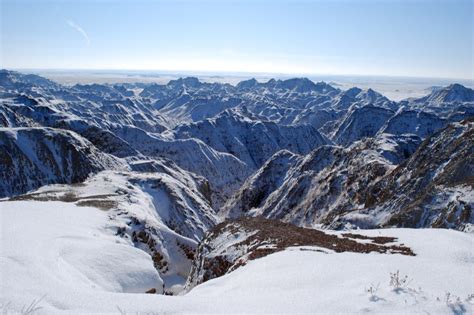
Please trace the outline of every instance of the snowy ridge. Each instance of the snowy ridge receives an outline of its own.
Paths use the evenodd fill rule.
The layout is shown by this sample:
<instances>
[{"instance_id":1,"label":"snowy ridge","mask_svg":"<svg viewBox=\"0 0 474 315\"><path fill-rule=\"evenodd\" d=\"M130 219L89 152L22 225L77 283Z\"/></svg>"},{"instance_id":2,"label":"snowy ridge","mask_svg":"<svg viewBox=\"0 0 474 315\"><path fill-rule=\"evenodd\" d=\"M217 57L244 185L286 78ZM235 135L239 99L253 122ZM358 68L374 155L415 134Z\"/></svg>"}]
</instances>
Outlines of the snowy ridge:
<instances>
[{"instance_id":1,"label":"snowy ridge","mask_svg":"<svg viewBox=\"0 0 474 315\"><path fill-rule=\"evenodd\" d=\"M99 150L87 140L72 132L64 130L38 127L39 128L0 128L0 170L0 197L15 195L21 194L44 185L55 183L78 183L83 181L91 174L107 169L114 169L118 170L127 168L126 163Z\"/></svg>"},{"instance_id":2,"label":"snowy ridge","mask_svg":"<svg viewBox=\"0 0 474 315\"><path fill-rule=\"evenodd\" d=\"M373 137L390 117L394 114L393 111L380 107L376 107L372 105L368 105L360 108L356 108L348 113L346 117L339 126L332 139L335 142L342 145L347 145L352 143L365 137Z\"/></svg>"},{"instance_id":3,"label":"snowy ridge","mask_svg":"<svg viewBox=\"0 0 474 315\"><path fill-rule=\"evenodd\" d=\"M199 139L218 151L230 153L246 163L247 167L254 169L258 168L276 152L283 149L289 150L297 154L306 154L316 147L330 143L330 140L323 136L314 128L308 125L292 126L278 125L274 122L260 121L256 121L248 118L236 111L228 110L211 119L207 119L200 122L195 123L178 127L175 131L176 138L194 138Z\"/></svg>"}]
</instances>

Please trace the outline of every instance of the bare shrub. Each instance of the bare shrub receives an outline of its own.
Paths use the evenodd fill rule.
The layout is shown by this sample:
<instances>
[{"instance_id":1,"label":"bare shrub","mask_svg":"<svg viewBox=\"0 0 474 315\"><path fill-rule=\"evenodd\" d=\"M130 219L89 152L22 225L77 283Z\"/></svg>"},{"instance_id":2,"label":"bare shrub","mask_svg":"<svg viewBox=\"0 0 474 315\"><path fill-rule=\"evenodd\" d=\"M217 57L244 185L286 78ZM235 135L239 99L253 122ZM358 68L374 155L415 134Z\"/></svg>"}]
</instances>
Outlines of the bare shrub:
<instances>
[{"instance_id":1,"label":"bare shrub","mask_svg":"<svg viewBox=\"0 0 474 315\"><path fill-rule=\"evenodd\" d=\"M400 274L399 270L395 271L397 272L391 273L390 274L390 281L389 285L396 291L399 291L405 289L411 281L406 274L404 276Z\"/></svg>"},{"instance_id":2,"label":"bare shrub","mask_svg":"<svg viewBox=\"0 0 474 315\"><path fill-rule=\"evenodd\" d=\"M379 288L380 284L377 284L376 286L371 283L369 287L367 289L366 287L366 292L369 293L370 297L369 298L370 301L374 301L374 302L379 300L381 299L377 296L377 292Z\"/></svg>"}]
</instances>

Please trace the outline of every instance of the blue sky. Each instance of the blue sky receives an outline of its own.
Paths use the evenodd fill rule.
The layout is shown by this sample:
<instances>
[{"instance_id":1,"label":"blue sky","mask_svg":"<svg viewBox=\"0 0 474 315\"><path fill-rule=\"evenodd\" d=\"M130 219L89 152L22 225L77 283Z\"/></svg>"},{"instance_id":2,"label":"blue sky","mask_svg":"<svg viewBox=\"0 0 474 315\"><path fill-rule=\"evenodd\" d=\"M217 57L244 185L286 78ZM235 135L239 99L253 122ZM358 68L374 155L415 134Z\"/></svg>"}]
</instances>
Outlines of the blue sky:
<instances>
[{"instance_id":1,"label":"blue sky","mask_svg":"<svg viewBox=\"0 0 474 315\"><path fill-rule=\"evenodd\" d=\"M29 69L124 69L177 71L252 72L299 74L347 74L460 78L473 78L474 30L474 1L452 0L434 1L422 0L321 0L309 1L271 0L144 1L107 0L85 1L60 0L56 1L1 0L1 66L6 68Z\"/></svg>"}]
</instances>

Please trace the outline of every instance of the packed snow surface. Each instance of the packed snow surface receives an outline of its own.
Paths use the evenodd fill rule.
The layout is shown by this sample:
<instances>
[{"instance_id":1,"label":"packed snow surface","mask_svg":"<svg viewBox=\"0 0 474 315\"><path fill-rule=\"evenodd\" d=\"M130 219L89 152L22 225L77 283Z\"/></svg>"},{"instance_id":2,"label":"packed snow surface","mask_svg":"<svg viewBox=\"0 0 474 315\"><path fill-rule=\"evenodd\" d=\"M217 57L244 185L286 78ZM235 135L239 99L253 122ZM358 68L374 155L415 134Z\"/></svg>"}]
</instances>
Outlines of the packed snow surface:
<instances>
[{"instance_id":1,"label":"packed snow surface","mask_svg":"<svg viewBox=\"0 0 474 315\"><path fill-rule=\"evenodd\" d=\"M0 310L13 313L34 308L35 314L74 313L210 313L320 313L365 313L472 314L474 301L474 269L473 234L447 230L419 229L396 229L357 231L364 234L376 236L384 235L397 237L399 242L411 247L417 256L381 254L333 253L315 248L293 248L253 261L231 273L198 286L184 296L167 296L143 293L153 287L160 291L162 281L153 266L150 256L120 237L108 225L108 212L63 202L8 201L0 203L0 267L2 271L0 282ZM390 273L398 272L401 283L406 275L408 280L396 287L390 285Z\"/></svg>"}]
</instances>

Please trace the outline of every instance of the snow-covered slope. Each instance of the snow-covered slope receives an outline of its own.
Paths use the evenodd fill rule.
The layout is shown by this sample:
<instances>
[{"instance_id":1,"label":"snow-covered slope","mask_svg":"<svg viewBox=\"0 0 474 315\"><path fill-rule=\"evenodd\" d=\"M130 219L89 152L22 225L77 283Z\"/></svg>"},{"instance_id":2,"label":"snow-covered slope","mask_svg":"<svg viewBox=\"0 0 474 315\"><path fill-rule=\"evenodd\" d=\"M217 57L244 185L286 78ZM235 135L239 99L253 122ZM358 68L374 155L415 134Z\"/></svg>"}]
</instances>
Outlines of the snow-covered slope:
<instances>
[{"instance_id":1,"label":"snow-covered slope","mask_svg":"<svg viewBox=\"0 0 474 315\"><path fill-rule=\"evenodd\" d=\"M237 85L201 82L196 78L185 78L172 81L165 85L149 84L80 85L66 87L40 77L4 70L1 85L0 123L6 128L29 127L49 127L72 130L88 140L100 151L128 160L165 158L174 161L180 168L202 176L209 182L213 207L218 210L241 186L250 175L282 148L303 155L331 141L316 130L331 136L336 143L347 147L359 140L376 136L380 140L387 134L402 135L408 140L413 133L424 139L450 122L462 119L471 114L470 90L456 84L436 91L424 98L394 103L375 91L356 88L341 91L323 82L316 83L304 78L261 82L250 80ZM424 105L435 102L443 102L443 111L434 112ZM364 166L364 158L359 158L360 172L366 171L371 166ZM332 200L328 199L324 204L345 202L342 196ZM399 163L401 154L397 153L389 164ZM372 155L370 149L361 155ZM335 181L327 187L338 186ZM356 186L353 193L360 195ZM380 170L387 169L383 162ZM176 126L173 130L165 127ZM411 149L402 155L407 156ZM359 178L368 176L362 173ZM343 197L353 199L352 195ZM350 200L351 207L356 205Z\"/></svg>"},{"instance_id":2,"label":"snow-covered slope","mask_svg":"<svg viewBox=\"0 0 474 315\"><path fill-rule=\"evenodd\" d=\"M401 110L391 117L380 130L379 133L402 134L415 134L423 138L424 138L445 127L447 123L445 119L439 117L432 113L412 110Z\"/></svg>"},{"instance_id":3,"label":"snow-covered slope","mask_svg":"<svg viewBox=\"0 0 474 315\"><path fill-rule=\"evenodd\" d=\"M244 162L231 154L217 151L198 139L170 139L157 134L148 133L138 128L128 127L124 127L114 130L115 135L126 141L131 147L145 156L153 158L166 158L174 162L183 169L205 177L209 181L213 195L213 201L216 206L220 205L229 195L233 193L250 174L251 171Z\"/></svg>"},{"instance_id":4,"label":"snow-covered slope","mask_svg":"<svg viewBox=\"0 0 474 315\"><path fill-rule=\"evenodd\" d=\"M473 283L467 279L473 271L472 254L470 248L472 244L472 235L449 231L392 229L365 231L363 233L373 237L389 236L398 238L398 242L412 248L417 256L353 253L349 252L335 253L319 248L305 247L293 248L253 261L229 274L196 287L185 298L213 297L218 303L212 305L212 310L227 312L232 309L237 312L278 313L318 313L323 312L331 314L364 314L368 313L387 314L412 313L459 314L472 312L474 302L472 297ZM393 279L403 280L406 276L406 281L399 285L391 285Z\"/></svg>"},{"instance_id":5,"label":"snow-covered slope","mask_svg":"<svg viewBox=\"0 0 474 315\"><path fill-rule=\"evenodd\" d=\"M43 298L40 305L50 299L58 301L70 299L83 299L86 295L104 294L108 292L141 293L156 287L161 293L163 282L153 264L150 256L143 251L130 245L127 240L116 236L110 231L112 227L107 224L107 213L92 207L78 207L73 204L56 201L45 202L37 201L20 201L18 202L0 202L0 218L9 224L2 225L1 252L1 300L5 313L9 313L7 302L13 302L12 309L19 311L22 306L17 304L20 300L25 304ZM56 304L57 310L61 308L60 304ZM55 308L54 303L47 308Z\"/></svg>"},{"instance_id":6,"label":"snow-covered slope","mask_svg":"<svg viewBox=\"0 0 474 315\"><path fill-rule=\"evenodd\" d=\"M435 113L444 117L455 111L457 107L469 107L472 116L472 109L474 106L474 90L455 83L448 86L433 90L429 95L416 99L410 99L401 102L403 106L407 106L411 108L420 109Z\"/></svg>"},{"instance_id":7,"label":"snow-covered slope","mask_svg":"<svg viewBox=\"0 0 474 315\"><path fill-rule=\"evenodd\" d=\"M29 74L23 74L18 72L1 69L0 72L0 86L3 91L7 91L16 90L24 88L30 88L33 86L37 87L50 88L59 88L59 84L47 79L37 75Z\"/></svg>"},{"instance_id":8,"label":"snow-covered slope","mask_svg":"<svg viewBox=\"0 0 474 315\"><path fill-rule=\"evenodd\" d=\"M9 225L2 225L0 261L1 272L0 291L0 309L5 313L16 313L34 310L34 314L72 313L76 314L109 313L315 313L322 311L335 314L396 313L468 314L473 312L473 283L468 279L474 271L472 255L473 234L444 230L393 229L362 231L368 236L378 238L382 236L398 238L396 242L412 249L416 256L392 254L345 252L336 253L330 250L313 246L294 247L254 260L228 274L200 285L184 296L169 296L142 293L155 286L160 293L161 280L147 254L131 246L130 241L115 234L115 228L110 229L106 212L88 207L77 207L70 203L54 202L23 201L0 203L0 219ZM396 286L391 285L391 274L398 271L401 282L407 275L407 281ZM368 240L354 239L362 244Z\"/></svg>"},{"instance_id":9,"label":"snow-covered slope","mask_svg":"<svg viewBox=\"0 0 474 315\"><path fill-rule=\"evenodd\" d=\"M459 84L452 84L446 87L434 90L432 93L425 97L418 99L415 103L428 103L429 106L441 106L446 103L465 102L474 102L474 90L465 87Z\"/></svg>"},{"instance_id":10,"label":"snow-covered slope","mask_svg":"<svg viewBox=\"0 0 474 315\"><path fill-rule=\"evenodd\" d=\"M298 154L306 154L318 147L330 143L330 140L323 136L314 128L308 125L293 126L279 125L273 122L254 120L247 117L239 111L234 111L228 110L211 119L204 120L200 122L181 126L176 129L174 135L178 138L196 138L201 140L218 151L230 153L246 163L247 167L254 169L258 168L276 152L280 150L285 149Z\"/></svg>"},{"instance_id":11,"label":"snow-covered slope","mask_svg":"<svg viewBox=\"0 0 474 315\"><path fill-rule=\"evenodd\" d=\"M349 145L356 141L366 137L373 137L393 114L393 111L384 108L371 105L368 105L360 108L356 108L349 112L340 125L332 138L334 142L343 145Z\"/></svg>"},{"instance_id":12,"label":"snow-covered slope","mask_svg":"<svg viewBox=\"0 0 474 315\"><path fill-rule=\"evenodd\" d=\"M189 273L195 250L199 241L210 227L214 226L217 220L210 203L210 197L207 183L204 179L180 169L175 165L167 161L154 160L156 161L135 161L131 166L136 170L140 169L146 171L150 170L150 162L154 167L154 173L142 172L120 172L104 171L77 185L59 185L45 186L36 191L15 197L5 202L0 202L0 210L8 209L12 206L17 208L17 203L28 201L27 207L33 208L41 201L49 201L52 208L56 205L52 202L60 201L82 207L95 207L107 212L106 220L102 223L106 225L109 232L126 241L128 245L137 247L150 255L152 262L164 283L163 287L168 293L179 292Z\"/></svg>"},{"instance_id":13,"label":"snow-covered slope","mask_svg":"<svg viewBox=\"0 0 474 315\"><path fill-rule=\"evenodd\" d=\"M126 169L126 163L97 149L94 145L74 132L58 129L39 127L35 128L0 128L0 197L21 194L46 184L61 183L78 183L83 181L91 174L107 169Z\"/></svg>"},{"instance_id":14,"label":"snow-covered slope","mask_svg":"<svg viewBox=\"0 0 474 315\"><path fill-rule=\"evenodd\" d=\"M381 94L371 89L363 90L359 88L355 87L348 90L344 91L336 97L334 102L331 107L338 110L346 110L352 107L362 107L368 105L372 105L385 108L393 110L397 108L396 102L391 101Z\"/></svg>"},{"instance_id":15,"label":"snow-covered slope","mask_svg":"<svg viewBox=\"0 0 474 315\"><path fill-rule=\"evenodd\" d=\"M11 90L0 106L0 122L6 127L45 126L73 130L89 140L101 150L119 157L146 156L153 158L164 157L174 160L181 167L207 177L215 191L216 205L224 198L239 186L242 181L250 174L244 163L234 156L216 151L202 142L195 139L177 140L161 137L159 133L165 129L161 125L166 124L147 99L139 99L135 96L131 97L118 86L98 85L76 86L69 88L54 85L54 89L49 86L44 87L30 86L23 84L21 90ZM23 81L22 75L11 71L8 75ZM65 95L74 96L65 101ZM57 89L61 89L61 95L57 95Z\"/></svg>"}]
</instances>

